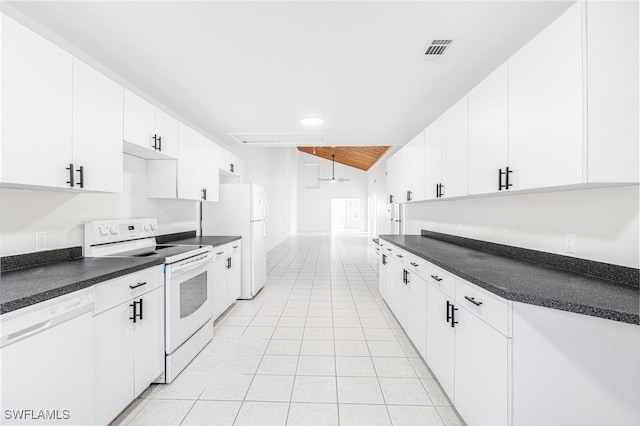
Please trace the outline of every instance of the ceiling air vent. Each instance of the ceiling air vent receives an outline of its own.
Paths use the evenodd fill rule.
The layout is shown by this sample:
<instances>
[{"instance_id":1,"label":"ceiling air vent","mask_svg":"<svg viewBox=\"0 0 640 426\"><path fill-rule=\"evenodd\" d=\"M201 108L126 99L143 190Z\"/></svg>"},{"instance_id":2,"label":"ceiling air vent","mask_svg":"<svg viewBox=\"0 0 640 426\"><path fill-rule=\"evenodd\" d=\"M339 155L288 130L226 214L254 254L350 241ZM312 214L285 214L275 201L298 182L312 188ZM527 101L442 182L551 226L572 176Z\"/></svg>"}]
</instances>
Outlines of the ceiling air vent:
<instances>
[{"instance_id":1,"label":"ceiling air vent","mask_svg":"<svg viewBox=\"0 0 640 426\"><path fill-rule=\"evenodd\" d=\"M444 54L450 50L453 42L453 40L449 39L434 39L431 43L427 48L424 54L424 58L428 60L433 60L443 56Z\"/></svg>"},{"instance_id":2,"label":"ceiling air vent","mask_svg":"<svg viewBox=\"0 0 640 426\"><path fill-rule=\"evenodd\" d=\"M229 133L228 135L234 138L239 142L245 144L277 146L322 146L325 142L325 137L324 133Z\"/></svg>"}]
</instances>

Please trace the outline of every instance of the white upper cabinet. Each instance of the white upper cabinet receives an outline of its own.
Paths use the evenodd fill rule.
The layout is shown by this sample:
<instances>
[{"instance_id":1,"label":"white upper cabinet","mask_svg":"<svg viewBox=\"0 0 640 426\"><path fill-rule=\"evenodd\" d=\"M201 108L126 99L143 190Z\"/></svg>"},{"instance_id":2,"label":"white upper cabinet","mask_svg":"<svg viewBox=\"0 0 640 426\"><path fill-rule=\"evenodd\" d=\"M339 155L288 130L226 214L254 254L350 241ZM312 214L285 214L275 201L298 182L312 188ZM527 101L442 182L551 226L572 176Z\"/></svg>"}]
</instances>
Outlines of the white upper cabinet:
<instances>
[{"instance_id":1,"label":"white upper cabinet","mask_svg":"<svg viewBox=\"0 0 640 426\"><path fill-rule=\"evenodd\" d=\"M389 198L386 201L390 203L395 202L402 202L406 200L406 194L402 194L405 180L404 175L408 172L404 164L403 153L401 149L388 159L386 163L387 171L387 189L389 194Z\"/></svg>"},{"instance_id":2,"label":"white upper cabinet","mask_svg":"<svg viewBox=\"0 0 640 426\"><path fill-rule=\"evenodd\" d=\"M499 170L505 171L508 164L508 134L509 130L508 93L508 71L506 62L498 68L468 94L468 117L469 159L468 182L470 195L497 192L499 188Z\"/></svg>"},{"instance_id":3,"label":"white upper cabinet","mask_svg":"<svg viewBox=\"0 0 640 426\"><path fill-rule=\"evenodd\" d=\"M0 179L5 186L19 185L69 188L70 171L66 170L72 162L72 75L73 59L71 55L10 18L1 14L1 59L2 123Z\"/></svg>"},{"instance_id":4,"label":"white upper cabinet","mask_svg":"<svg viewBox=\"0 0 640 426\"><path fill-rule=\"evenodd\" d=\"M407 144L403 150L406 150L407 154L407 160L410 172L407 190L411 192L406 194L406 201L412 201L423 200L425 197L425 186L424 188L425 179L424 175L425 169L425 153L424 131L422 131Z\"/></svg>"},{"instance_id":5,"label":"white upper cabinet","mask_svg":"<svg viewBox=\"0 0 640 426\"><path fill-rule=\"evenodd\" d=\"M439 190L439 186L442 181L442 120L438 117L425 131L425 193L425 200L438 198Z\"/></svg>"},{"instance_id":6,"label":"white upper cabinet","mask_svg":"<svg viewBox=\"0 0 640 426\"><path fill-rule=\"evenodd\" d=\"M178 121L135 94L125 89L124 94L124 129L123 134L125 153L149 159L158 159L177 158L178 152Z\"/></svg>"},{"instance_id":7,"label":"white upper cabinet","mask_svg":"<svg viewBox=\"0 0 640 426\"><path fill-rule=\"evenodd\" d=\"M77 176L76 185L80 185L87 190L110 192L122 192L123 184L123 147L122 138L123 88L81 61L73 59L73 159L75 170L82 170L81 176Z\"/></svg>"},{"instance_id":8,"label":"white upper cabinet","mask_svg":"<svg viewBox=\"0 0 640 426\"><path fill-rule=\"evenodd\" d=\"M465 96L455 104L446 112L441 116L442 126L442 175L440 197L451 197L464 196L468 195L468 130L467 97Z\"/></svg>"},{"instance_id":9,"label":"white upper cabinet","mask_svg":"<svg viewBox=\"0 0 640 426\"><path fill-rule=\"evenodd\" d=\"M512 172L509 182L514 190L578 184L583 182L583 109L581 4L579 1L508 60L509 88L509 165Z\"/></svg>"},{"instance_id":10,"label":"white upper cabinet","mask_svg":"<svg viewBox=\"0 0 640 426\"><path fill-rule=\"evenodd\" d=\"M639 113L638 97L639 53L638 2L631 1L601 2L591 1L586 4L587 37L588 147L587 159L588 165L587 178L588 182L639 182L638 166L639 148Z\"/></svg>"},{"instance_id":11,"label":"white upper cabinet","mask_svg":"<svg viewBox=\"0 0 640 426\"><path fill-rule=\"evenodd\" d=\"M179 123L179 160L148 160L147 165L147 194L149 198L161 198L206 201L219 201L219 173L216 161L216 150L220 149L215 144L193 129L181 123Z\"/></svg>"},{"instance_id":12,"label":"white upper cabinet","mask_svg":"<svg viewBox=\"0 0 640 426\"><path fill-rule=\"evenodd\" d=\"M1 180L4 187L35 187L110 192L122 192L122 117L123 89L111 80L7 16L2 15L2 99Z\"/></svg>"}]
</instances>

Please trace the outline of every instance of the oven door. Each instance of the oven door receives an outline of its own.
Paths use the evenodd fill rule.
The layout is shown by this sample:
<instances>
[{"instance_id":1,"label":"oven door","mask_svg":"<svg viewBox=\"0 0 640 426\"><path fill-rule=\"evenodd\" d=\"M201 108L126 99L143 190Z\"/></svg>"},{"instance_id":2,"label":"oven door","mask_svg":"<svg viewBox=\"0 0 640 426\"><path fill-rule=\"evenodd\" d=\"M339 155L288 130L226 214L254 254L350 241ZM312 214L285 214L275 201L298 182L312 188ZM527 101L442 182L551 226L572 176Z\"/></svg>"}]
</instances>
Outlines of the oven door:
<instances>
[{"instance_id":1,"label":"oven door","mask_svg":"<svg viewBox=\"0 0 640 426\"><path fill-rule=\"evenodd\" d=\"M165 348L167 353L171 354L186 341L207 322L211 319L213 310L212 306L213 300L213 252L206 253L166 266L165 288L166 292L166 335Z\"/></svg>"}]
</instances>

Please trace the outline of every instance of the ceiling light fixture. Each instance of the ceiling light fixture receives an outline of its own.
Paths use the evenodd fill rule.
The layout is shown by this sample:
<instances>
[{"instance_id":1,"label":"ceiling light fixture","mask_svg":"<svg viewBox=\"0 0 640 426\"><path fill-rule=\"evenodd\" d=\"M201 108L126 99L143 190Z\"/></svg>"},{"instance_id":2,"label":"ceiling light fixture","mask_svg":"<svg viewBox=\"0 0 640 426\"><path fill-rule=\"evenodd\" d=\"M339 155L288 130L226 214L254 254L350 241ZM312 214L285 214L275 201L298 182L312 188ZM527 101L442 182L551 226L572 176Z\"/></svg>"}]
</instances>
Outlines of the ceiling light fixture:
<instances>
[{"instance_id":1,"label":"ceiling light fixture","mask_svg":"<svg viewBox=\"0 0 640 426\"><path fill-rule=\"evenodd\" d=\"M325 122L322 118L316 117L306 117L301 119L301 121L300 121L302 125L313 126L317 126L321 125Z\"/></svg>"}]
</instances>

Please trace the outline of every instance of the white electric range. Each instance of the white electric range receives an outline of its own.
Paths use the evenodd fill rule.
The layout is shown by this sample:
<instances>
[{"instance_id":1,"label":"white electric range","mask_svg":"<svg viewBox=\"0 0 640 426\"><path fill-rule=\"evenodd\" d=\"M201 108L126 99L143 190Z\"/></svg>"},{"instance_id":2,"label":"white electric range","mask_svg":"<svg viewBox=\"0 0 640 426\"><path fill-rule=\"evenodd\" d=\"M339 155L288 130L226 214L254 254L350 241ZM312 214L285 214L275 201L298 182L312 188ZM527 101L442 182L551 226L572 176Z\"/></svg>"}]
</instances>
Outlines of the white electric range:
<instances>
[{"instance_id":1,"label":"white electric range","mask_svg":"<svg viewBox=\"0 0 640 426\"><path fill-rule=\"evenodd\" d=\"M85 224L85 235L84 252L86 257L161 257L165 259L164 273L165 281L165 374L156 381L163 383L171 383L177 376L213 337L213 281L213 246L157 244L155 238L159 233L157 219L133 219L96 221Z\"/></svg>"}]
</instances>

